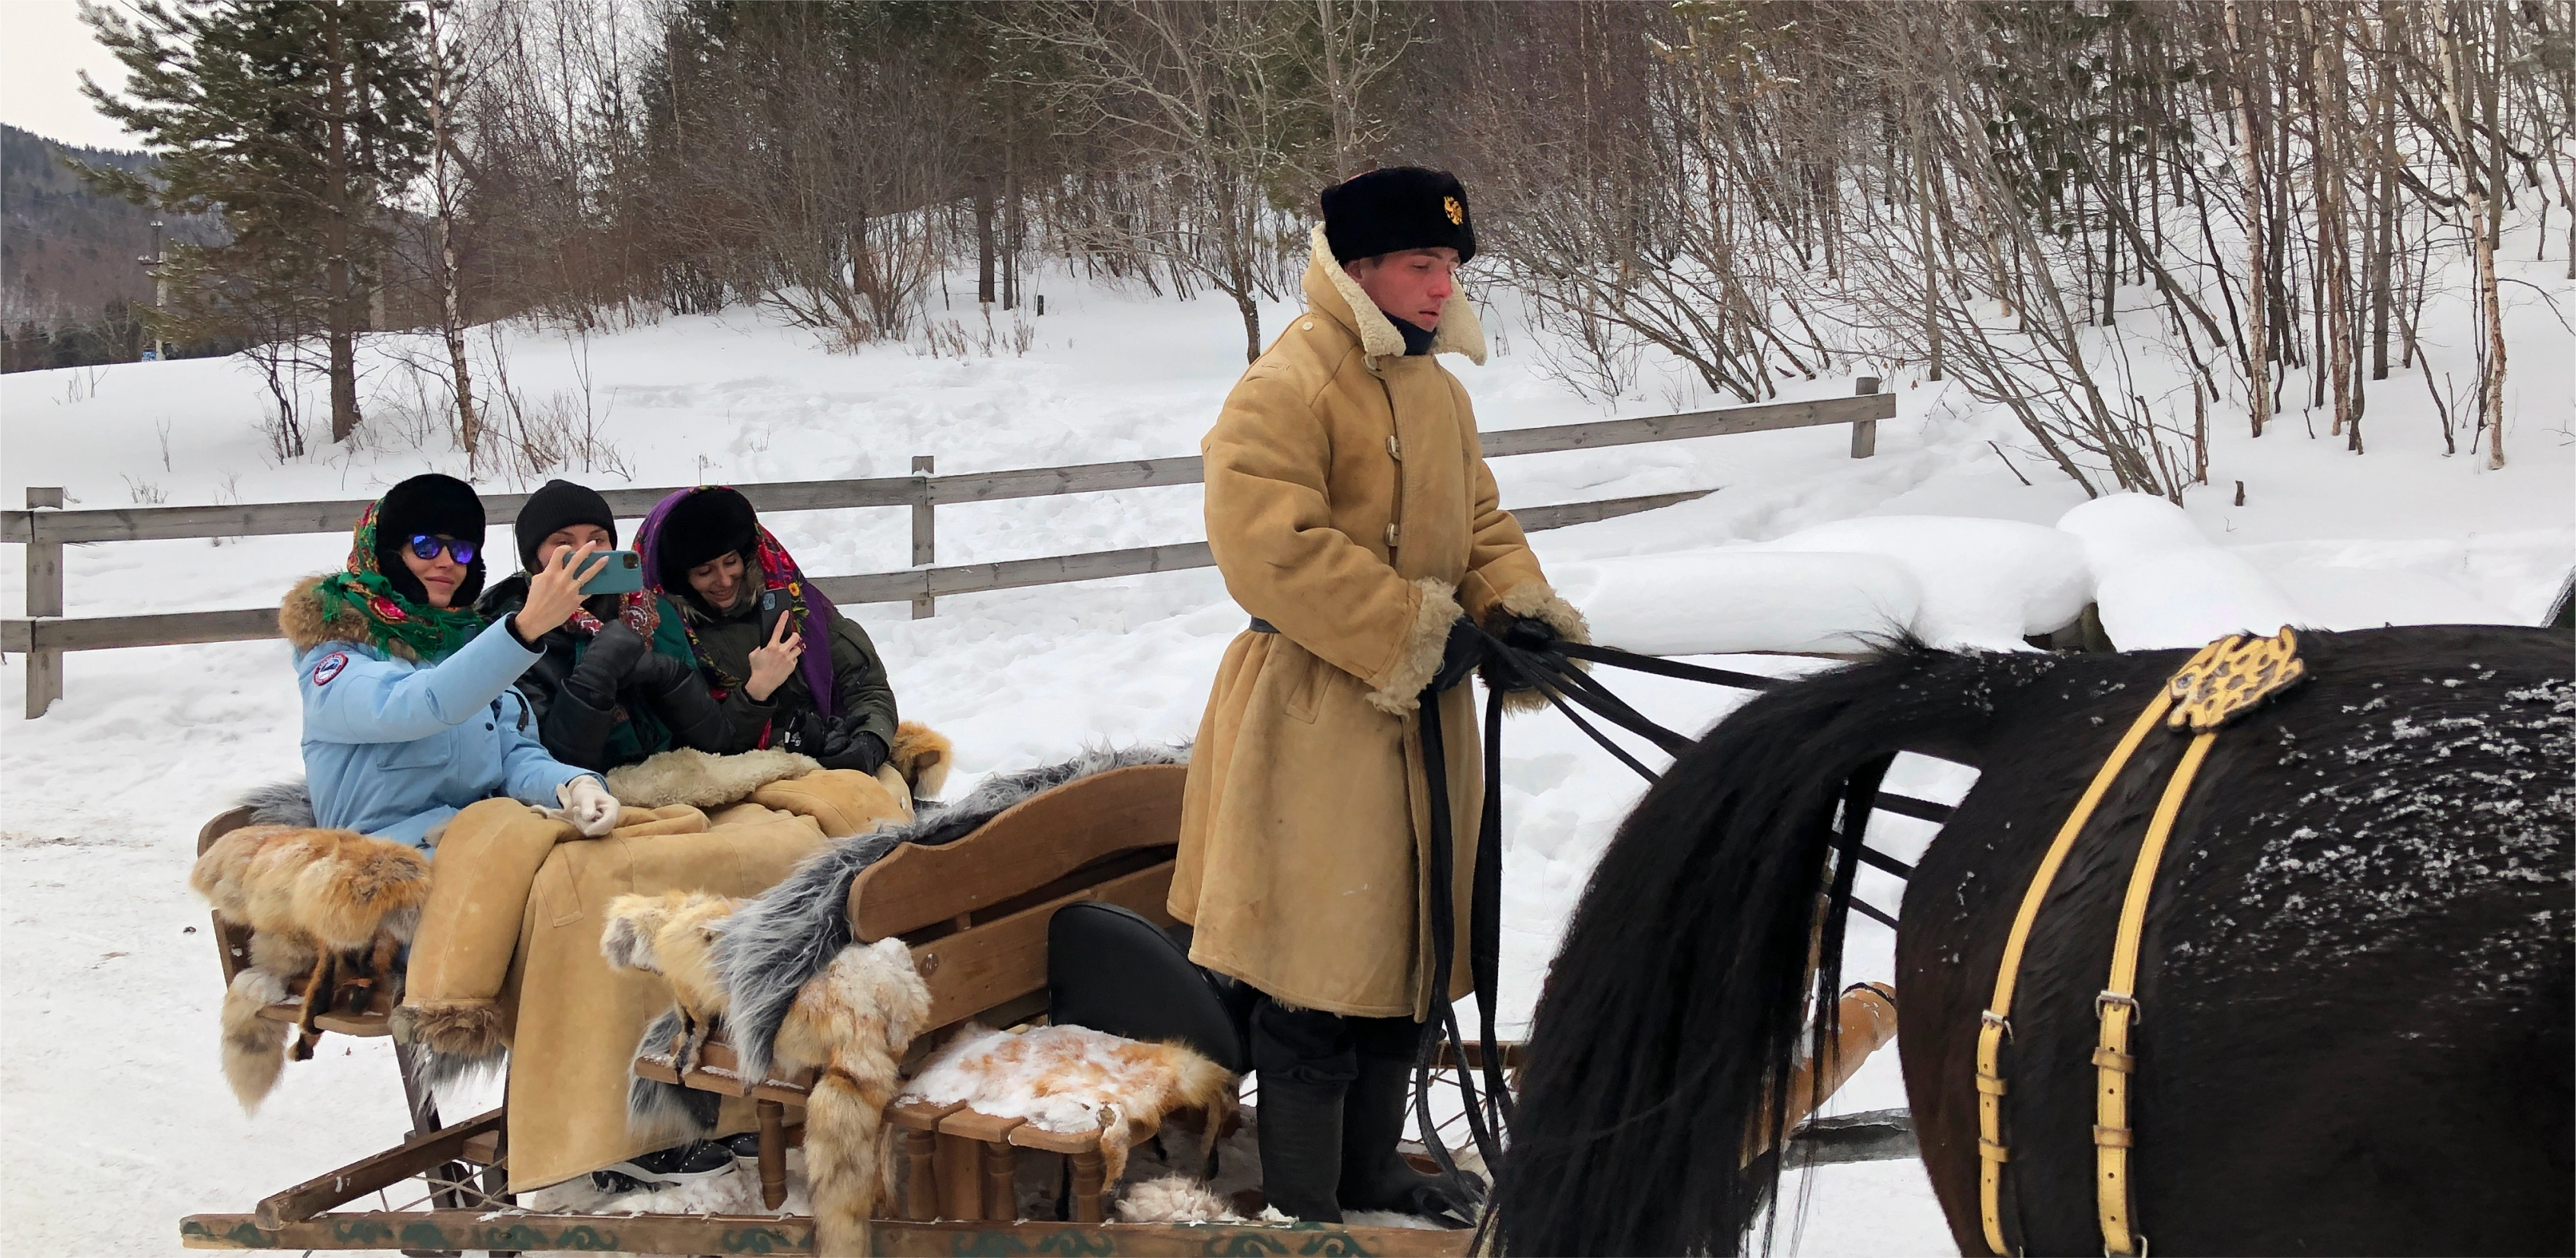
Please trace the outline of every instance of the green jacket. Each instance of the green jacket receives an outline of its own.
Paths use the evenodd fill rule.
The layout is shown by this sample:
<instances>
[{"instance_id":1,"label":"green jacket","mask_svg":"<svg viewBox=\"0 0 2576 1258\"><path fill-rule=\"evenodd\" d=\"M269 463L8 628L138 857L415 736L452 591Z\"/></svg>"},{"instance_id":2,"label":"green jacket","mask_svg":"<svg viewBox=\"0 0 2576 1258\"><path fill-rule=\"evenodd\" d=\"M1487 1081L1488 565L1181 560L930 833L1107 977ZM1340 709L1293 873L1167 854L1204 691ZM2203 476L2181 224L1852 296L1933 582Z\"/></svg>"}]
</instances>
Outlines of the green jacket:
<instances>
[{"instance_id":1,"label":"green jacket","mask_svg":"<svg viewBox=\"0 0 2576 1258\"><path fill-rule=\"evenodd\" d=\"M829 643L837 708L842 715L863 718L860 728L893 746L898 717L896 701L882 660L862 626L833 610L830 616ZM694 626L702 663L724 677L749 678L751 653L767 642L777 620L787 607L784 597L768 597L770 592L756 591L737 608L700 621ZM803 671L792 672L766 702L752 700L744 687L734 687L721 701L732 729L728 753L760 747L816 706ZM694 605L681 614L701 615ZM808 651L825 645L807 642ZM672 600L691 605L695 600Z\"/></svg>"}]
</instances>

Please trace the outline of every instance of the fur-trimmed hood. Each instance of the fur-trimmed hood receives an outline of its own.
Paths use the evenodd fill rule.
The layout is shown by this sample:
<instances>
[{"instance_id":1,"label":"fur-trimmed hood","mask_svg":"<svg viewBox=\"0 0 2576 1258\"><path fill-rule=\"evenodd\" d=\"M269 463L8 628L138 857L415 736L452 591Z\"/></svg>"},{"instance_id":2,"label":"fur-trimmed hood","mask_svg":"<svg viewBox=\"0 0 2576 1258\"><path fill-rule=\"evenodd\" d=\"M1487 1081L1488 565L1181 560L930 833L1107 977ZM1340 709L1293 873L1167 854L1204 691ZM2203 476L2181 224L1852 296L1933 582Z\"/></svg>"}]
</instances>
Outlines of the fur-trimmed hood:
<instances>
[{"instance_id":1,"label":"fur-trimmed hood","mask_svg":"<svg viewBox=\"0 0 2576 1258\"><path fill-rule=\"evenodd\" d=\"M1301 286L1311 306L1355 332L1373 370L1379 358L1405 356L1404 338L1389 317L1375 305L1332 252L1320 224L1311 231L1312 255ZM1487 360L1486 340L1479 320L1462 289L1454 291L1443 307L1429 353L1457 353L1480 366Z\"/></svg>"},{"instance_id":2,"label":"fur-trimmed hood","mask_svg":"<svg viewBox=\"0 0 2576 1258\"><path fill-rule=\"evenodd\" d=\"M299 581L282 599L277 624L298 655L326 642L340 642L381 650L392 657L415 663L420 662L417 653L400 641L374 642L364 616L350 607L326 615L317 592L318 585L333 573L311 575Z\"/></svg>"}]
</instances>

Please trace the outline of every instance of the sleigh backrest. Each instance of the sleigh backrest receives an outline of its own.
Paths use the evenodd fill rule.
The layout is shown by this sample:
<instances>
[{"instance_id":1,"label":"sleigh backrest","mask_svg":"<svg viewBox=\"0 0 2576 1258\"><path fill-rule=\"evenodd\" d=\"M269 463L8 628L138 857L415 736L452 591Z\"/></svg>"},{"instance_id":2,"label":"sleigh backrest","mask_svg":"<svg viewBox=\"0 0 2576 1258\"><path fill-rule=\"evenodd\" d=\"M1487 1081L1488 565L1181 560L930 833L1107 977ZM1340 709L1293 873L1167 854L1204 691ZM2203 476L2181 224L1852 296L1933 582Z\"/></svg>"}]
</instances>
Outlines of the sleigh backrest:
<instances>
[{"instance_id":1,"label":"sleigh backrest","mask_svg":"<svg viewBox=\"0 0 2576 1258\"><path fill-rule=\"evenodd\" d=\"M1164 906L1173 873L1186 766L1141 764L1084 777L1023 800L964 837L943 846L900 848L858 876L850 891L849 912L855 935L864 943L899 935L908 942L932 997L929 1027L941 1028L971 1017L1009 1025L1045 1010L1047 925L1057 909L1082 900L1122 905L1166 926L1173 921Z\"/></svg>"},{"instance_id":2,"label":"sleigh backrest","mask_svg":"<svg viewBox=\"0 0 2576 1258\"><path fill-rule=\"evenodd\" d=\"M219 915L213 918L214 938L224 981L228 989L239 970L249 963L251 932L249 927L227 923ZM223 836L252 823L253 807L241 804L218 814L201 828L196 851L201 857Z\"/></svg>"}]
</instances>

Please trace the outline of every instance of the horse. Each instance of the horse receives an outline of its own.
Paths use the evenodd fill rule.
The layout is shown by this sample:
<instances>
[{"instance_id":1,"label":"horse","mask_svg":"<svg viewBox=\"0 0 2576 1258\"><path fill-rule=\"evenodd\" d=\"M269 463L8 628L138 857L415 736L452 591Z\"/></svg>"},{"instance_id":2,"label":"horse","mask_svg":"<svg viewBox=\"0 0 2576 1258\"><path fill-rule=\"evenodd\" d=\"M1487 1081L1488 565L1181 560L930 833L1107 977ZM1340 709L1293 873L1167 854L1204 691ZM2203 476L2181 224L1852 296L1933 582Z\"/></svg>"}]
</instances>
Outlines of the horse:
<instances>
[{"instance_id":1,"label":"horse","mask_svg":"<svg viewBox=\"0 0 2576 1258\"><path fill-rule=\"evenodd\" d=\"M2576 673L2565 633L2491 626L2438 626L2299 635L2303 681L2218 733L2176 819L2147 904L2133 1038L2128 1191L2136 1228L2157 1253L2566 1253L2576 1246L2576 1008L2571 1008L2571 835L2576 825ZM1866 659L1761 693L1686 749L1622 824L1588 882L1539 998L1489 1224L1504 1252L1542 1254L1735 1253L1773 1219L1779 1159L1747 1156L1764 1116L1788 1113L1797 1061L1830 1042L1854 860L1880 776L1900 749L1969 764L1981 774L1907 879L1895 950L1899 1054L1923 1163L1962 1253L1992 1253L1981 1213L1976 1041L2014 917L2050 842L2125 732L2190 652L1961 654L1903 640ZM2102 1253L2095 1159L2097 1015L2131 867L2186 737L2153 729L2112 782L2040 904L2009 1023L2002 1227L2021 1253Z\"/></svg>"}]
</instances>

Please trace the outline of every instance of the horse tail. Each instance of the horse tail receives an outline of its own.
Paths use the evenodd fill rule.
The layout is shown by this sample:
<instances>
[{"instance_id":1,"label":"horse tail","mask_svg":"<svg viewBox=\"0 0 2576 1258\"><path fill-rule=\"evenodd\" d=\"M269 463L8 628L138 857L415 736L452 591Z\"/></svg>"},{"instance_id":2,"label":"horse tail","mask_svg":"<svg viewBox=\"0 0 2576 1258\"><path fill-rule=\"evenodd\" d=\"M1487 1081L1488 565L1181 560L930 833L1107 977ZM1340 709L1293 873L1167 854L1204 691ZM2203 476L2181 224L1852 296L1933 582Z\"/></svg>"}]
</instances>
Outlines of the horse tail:
<instances>
[{"instance_id":1,"label":"horse tail","mask_svg":"<svg viewBox=\"0 0 2576 1258\"><path fill-rule=\"evenodd\" d=\"M1764 692L1685 751L1622 824L1593 873L1542 991L1530 1037L1509 1154L1499 1172L1492 1221L1505 1252L1536 1254L1735 1253L1777 1188L1779 1158L1746 1156L1773 1141L1748 1138L1763 1115L1785 1114L1808 1008L1817 1011L1812 1053L1833 1037L1840 956L1860 826L1836 827L1837 814L1865 819L1879 779L1896 750L1974 743L1992 719L2000 693L2050 666L2046 656L1960 655L1901 640L1864 661Z\"/></svg>"}]
</instances>

